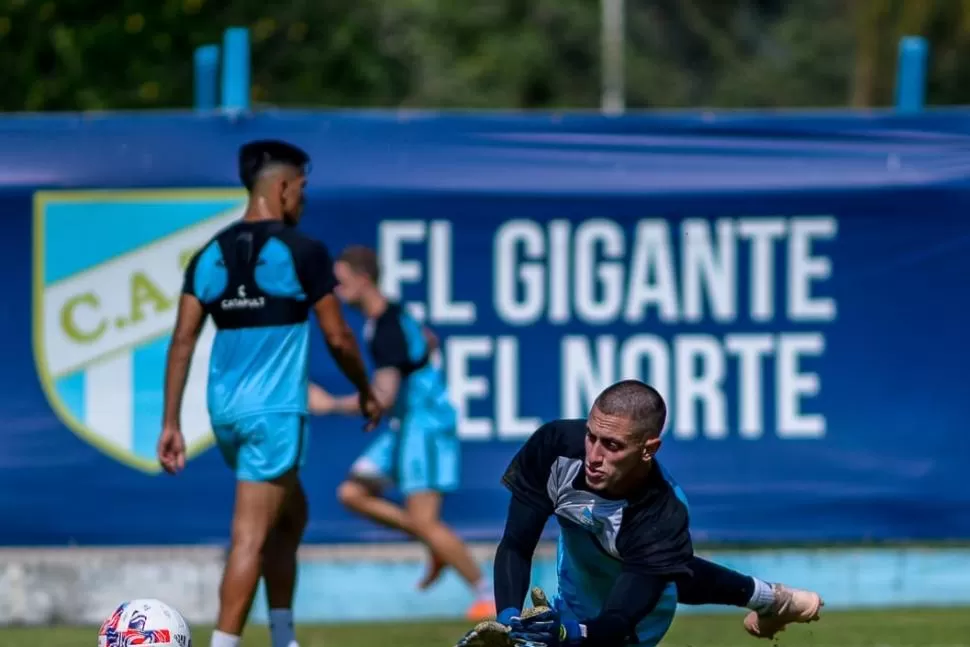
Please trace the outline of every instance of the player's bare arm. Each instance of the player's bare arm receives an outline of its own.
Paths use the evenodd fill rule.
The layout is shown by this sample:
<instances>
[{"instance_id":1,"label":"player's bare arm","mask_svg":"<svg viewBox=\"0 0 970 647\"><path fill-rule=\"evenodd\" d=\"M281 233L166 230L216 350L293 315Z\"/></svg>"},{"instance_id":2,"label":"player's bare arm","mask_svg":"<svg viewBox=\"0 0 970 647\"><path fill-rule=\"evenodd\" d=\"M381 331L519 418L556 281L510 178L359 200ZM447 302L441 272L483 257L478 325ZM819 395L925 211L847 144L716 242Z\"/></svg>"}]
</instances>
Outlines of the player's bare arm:
<instances>
[{"instance_id":1,"label":"player's bare arm","mask_svg":"<svg viewBox=\"0 0 970 647\"><path fill-rule=\"evenodd\" d=\"M343 373L360 392L368 392L370 388L364 363L360 351L353 333L343 316L339 301L333 294L326 294L314 304L314 310L317 316L318 324L331 354Z\"/></svg>"},{"instance_id":2,"label":"player's bare arm","mask_svg":"<svg viewBox=\"0 0 970 647\"><path fill-rule=\"evenodd\" d=\"M314 303L314 310L317 316L318 323L331 354L344 374L358 390L358 408L369 420L367 428L372 429L376 427L383 414L384 409L375 398L367 378L366 369L355 338L352 331L343 316L338 299L332 294L327 294Z\"/></svg>"},{"instance_id":3,"label":"player's bare arm","mask_svg":"<svg viewBox=\"0 0 970 647\"><path fill-rule=\"evenodd\" d=\"M184 293L180 298L174 331L167 356L164 394L163 429L158 448L158 458L164 469L170 473L174 473L182 469L185 463L185 449L180 427L180 418L183 396L192 357L205 320L205 309L197 297Z\"/></svg>"},{"instance_id":4,"label":"player's bare arm","mask_svg":"<svg viewBox=\"0 0 970 647\"><path fill-rule=\"evenodd\" d=\"M427 326L423 326L422 329L423 335L427 344L429 352L434 352L440 348L440 341L436 334Z\"/></svg>"},{"instance_id":5,"label":"player's bare arm","mask_svg":"<svg viewBox=\"0 0 970 647\"><path fill-rule=\"evenodd\" d=\"M317 385L311 384L309 390L309 407L312 412L319 415L331 414L356 415L360 412L359 398L353 395L339 396L333 396ZM376 370L371 385L372 392L382 408L389 409L396 401L401 382L401 375L398 369L391 367L387 367Z\"/></svg>"}]
</instances>

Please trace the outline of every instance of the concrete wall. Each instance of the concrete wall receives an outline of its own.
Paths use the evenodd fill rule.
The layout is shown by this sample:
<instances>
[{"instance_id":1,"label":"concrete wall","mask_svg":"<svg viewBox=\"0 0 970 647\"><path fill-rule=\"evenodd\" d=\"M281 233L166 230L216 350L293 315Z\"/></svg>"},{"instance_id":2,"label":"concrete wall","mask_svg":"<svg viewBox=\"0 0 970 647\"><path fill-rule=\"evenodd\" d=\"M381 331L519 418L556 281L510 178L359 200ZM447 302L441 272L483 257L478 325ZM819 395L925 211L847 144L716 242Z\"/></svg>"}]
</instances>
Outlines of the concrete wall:
<instances>
[{"instance_id":1,"label":"concrete wall","mask_svg":"<svg viewBox=\"0 0 970 647\"><path fill-rule=\"evenodd\" d=\"M192 623L210 623L214 619L224 554L221 548L126 549L67 549L47 550L0 550L0 624L98 624L119 602L135 597L158 597L178 607ZM923 549L919 548L860 549L780 550L752 552L715 551L705 555L739 570L821 592L829 608L970 605L970 548ZM295 613L300 622L459 618L472 597L457 576L451 571L430 592L417 592L414 587L423 570L424 551L416 545L386 545L370 547L309 547L304 550ZM535 582L552 592L556 588L552 546L542 546L535 562ZM489 569L493 545L474 546L476 557ZM265 622L266 607L260 594L254 609L254 622ZM708 608L686 608L684 612L712 611Z\"/></svg>"}]
</instances>

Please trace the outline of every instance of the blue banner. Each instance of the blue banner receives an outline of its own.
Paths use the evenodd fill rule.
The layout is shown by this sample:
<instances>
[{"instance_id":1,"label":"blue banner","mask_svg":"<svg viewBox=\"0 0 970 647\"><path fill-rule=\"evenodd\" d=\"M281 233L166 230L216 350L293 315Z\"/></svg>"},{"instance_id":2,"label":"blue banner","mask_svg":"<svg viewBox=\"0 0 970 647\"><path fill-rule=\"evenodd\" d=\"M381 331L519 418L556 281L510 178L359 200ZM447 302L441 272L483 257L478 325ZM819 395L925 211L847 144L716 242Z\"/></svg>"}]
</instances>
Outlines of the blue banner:
<instances>
[{"instance_id":1,"label":"blue banner","mask_svg":"<svg viewBox=\"0 0 970 647\"><path fill-rule=\"evenodd\" d=\"M462 488L446 500L444 516L468 539L500 537L508 497L498 481L509 458L542 420L584 414L597 391L620 377L644 378L666 395L670 413L661 458L690 498L694 535L698 542L805 542L970 538L970 495L960 479L970 469L967 280L970 275L970 117L958 111L903 118L853 115L519 116L444 116L332 113L274 113L236 120L189 116L28 117L0 119L0 205L7 227L0 262L8 280L0 322L6 343L0 381L0 545L208 543L227 540L234 481L212 444L203 396L210 330L203 335L190 378L183 422L190 446L189 466L178 478L160 474L153 456L161 419L162 374L183 265L202 242L241 213L246 197L238 188L235 151L247 140L276 136L304 146L314 158L303 228L337 252L350 243L376 246L383 264L382 288L436 330L463 443ZM311 542L378 541L400 537L350 515L336 503L335 489L369 439L356 419L314 418L305 484L311 501ZM312 378L337 394L350 391L315 335L312 350ZM361 318L347 313L360 334Z\"/></svg>"}]
</instances>

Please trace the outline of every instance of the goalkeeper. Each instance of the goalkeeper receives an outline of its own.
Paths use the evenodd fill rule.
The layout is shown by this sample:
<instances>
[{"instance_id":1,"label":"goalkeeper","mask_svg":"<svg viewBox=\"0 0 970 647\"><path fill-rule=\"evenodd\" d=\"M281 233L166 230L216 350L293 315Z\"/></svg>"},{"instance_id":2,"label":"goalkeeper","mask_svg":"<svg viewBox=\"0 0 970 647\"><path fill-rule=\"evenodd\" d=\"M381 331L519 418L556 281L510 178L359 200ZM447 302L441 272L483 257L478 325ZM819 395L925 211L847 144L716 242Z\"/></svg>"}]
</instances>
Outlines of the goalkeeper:
<instances>
[{"instance_id":1,"label":"goalkeeper","mask_svg":"<svg viewBox=\"0 0 970 647\"><path fill-rule=\"evenodd\" d=\"M689 533L688 512L683 493L655 459L666 417L666 405L657 391L640 381L628 380L613 384L598 396L587 419L559 420L544 425L533 434L511 462L502 480L512 493L505 533L496 553L494 585L499 624L480 625L461 642L467 645L502 645L512 641L539 646L582 645L590 647L609 647L630 644L656 646L667 632L677 608L679 583L681 601L690 604L718 603L745 606L759 610L744 623L750 633L767 637L790 623L816 620L821 601L816 594L767 584L694 557ZM558 594L547 609L521 610L530 580L532 556L548 517L554 514L559 521Z\"/></svg>"}]
</instances>

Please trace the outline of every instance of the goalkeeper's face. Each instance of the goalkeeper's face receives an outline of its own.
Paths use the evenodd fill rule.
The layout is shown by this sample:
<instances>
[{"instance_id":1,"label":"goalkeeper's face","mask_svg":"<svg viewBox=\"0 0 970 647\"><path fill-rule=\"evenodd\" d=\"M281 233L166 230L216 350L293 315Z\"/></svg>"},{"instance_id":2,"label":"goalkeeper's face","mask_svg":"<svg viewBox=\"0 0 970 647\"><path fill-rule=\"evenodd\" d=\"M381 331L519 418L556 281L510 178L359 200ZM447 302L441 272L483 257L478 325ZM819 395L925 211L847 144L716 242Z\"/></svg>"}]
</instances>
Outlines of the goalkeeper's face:
<instances>
[{"instance_id":1,"label":"goalkeeper's face","mask_svg":"<svg viewBox=\"0 0 970 647\"><path fill-rule=\"evenodd\" d=\"M590 489L612 496L623 496L638 485L661 442L659 438L649 438L639 431L629 418L601 413L594 405L588 418L585 444L586 456L584 465L586 482Z\"/></svg>"}]
</instances>

